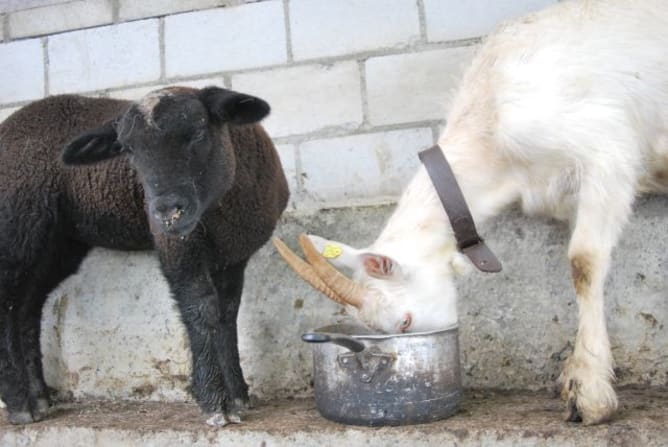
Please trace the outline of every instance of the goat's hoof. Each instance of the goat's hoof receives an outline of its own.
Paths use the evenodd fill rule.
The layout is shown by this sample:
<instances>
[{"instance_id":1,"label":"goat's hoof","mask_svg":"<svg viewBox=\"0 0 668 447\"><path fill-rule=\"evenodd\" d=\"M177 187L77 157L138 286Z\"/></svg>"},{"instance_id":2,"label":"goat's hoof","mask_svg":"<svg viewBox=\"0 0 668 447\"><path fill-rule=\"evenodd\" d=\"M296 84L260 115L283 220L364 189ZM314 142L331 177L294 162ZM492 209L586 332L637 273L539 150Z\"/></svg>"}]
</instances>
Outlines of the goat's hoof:
<instances>
[{"instance_id":1,"label":"goat's hoof","mask_svg":"<svg viewBox=\"0 0 668 447\"><path fill-rule=\"evenodd\" d=\"M609 381L602 378L597 378L593 373L580 375L576 374L569 377L568 368L563 371L558 382L561 387L561 396L567 407L563 418L568 422L581 422L585 425L593 425L605 422L611 419L618 406L616 395Z\"/></svg>"},{"instance_id":2,"label":"goat's hoof","mask_svg":"<svg viewBox=\"0 0 668 447\"><path fill-rule=\"evenodd\" d=\"M562 398L565 399L566 406L566 410L564 416L564 420L567 422L582 422L582 418L578 411L576 398L577 392L572 392L572 388L576 388L579 386L575 380L569 380L567 387L565 385L564 388L568 388L568 392L564 395L563 389L562 392Z\"/></svg>"},{"instance_id":3,"label":"goat's hoof","mask_svg":"<svg viewBox=\"0 0 668 447\"><path fill-rule=\"evenodd\" d=\"M21 411L17 412L10 412L8 418L10 423L16 425L21 425L30 424L36 421L32 415L29 411Z\"/></svg>"},{"instance_id":4,"label":"goat's hoof","mask_svg":"<svg viewBox=\"0 0 668 447\"><path fill-rule=\"evenodd\" d=\"M241 417L236 413L232 412L228 414L221 412L215 412L217 413L210 414L206 421L207 425L218 427L223 427L231 423L237 424L241 422Z\"/></svg>"}]
</instances>

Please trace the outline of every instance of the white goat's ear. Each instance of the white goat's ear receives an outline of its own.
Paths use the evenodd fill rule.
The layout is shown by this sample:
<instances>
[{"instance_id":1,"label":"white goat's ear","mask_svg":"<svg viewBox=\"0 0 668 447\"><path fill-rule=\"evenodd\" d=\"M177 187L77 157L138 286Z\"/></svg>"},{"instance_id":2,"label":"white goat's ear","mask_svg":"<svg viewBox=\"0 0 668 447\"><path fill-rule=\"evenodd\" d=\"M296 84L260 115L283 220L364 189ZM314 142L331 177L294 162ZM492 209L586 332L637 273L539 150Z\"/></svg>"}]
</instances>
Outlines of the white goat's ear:
<instances>
[{"instance_id":1,"label":"white goat's ear","mask_svg":"<svg viewBox=\"0 0 668 447\"><path fill-rule=\"evenodd\" d=\"M308 235L308 237L319 252L332 264L338 268L347 267L345 268L355 269L360 266L359 255L363 252L340 242L330 240L314 235Z\"/></svg>"},{"instance_id":2,"label":"white goat's ear","mask_svg":"<svg viewBox=\"0 0 668 447\"><path fill-rule=\"evenodd\" d=\"M380 279L395 279L401 277L401 269L399 264L391 257L383 255L371 253L363 253L360 257L363 267L368 275Z\"/></svg>"},{"instance_id":3,"label":"white goat's ear","mask_svg":"<svg viewBox=\"0 0 668 447\"><path fill-rule=\"evenodd\" d=\"M456 250L453 256L451 262L452 267L456 275L460 276L464 276L469 274L473 270L473 266L470 260L466 256L457 251Z\"/></svg>"},{"instance_id":4,"label":"white goat's ear","mask_svg":"<svg viewBox=\"0 0 668 447\"><path fill-rule=\"evenodd\" d=\"M337 241L330 240L314 235L307 235L318 251L332 264L339 269L345 267L354 270L363 268L368 275L380 279L395 279L401 277L401 269L399 264L393 259L388 256L369 252L364 250L357 249Z\"/></svg>"}]
</instances>

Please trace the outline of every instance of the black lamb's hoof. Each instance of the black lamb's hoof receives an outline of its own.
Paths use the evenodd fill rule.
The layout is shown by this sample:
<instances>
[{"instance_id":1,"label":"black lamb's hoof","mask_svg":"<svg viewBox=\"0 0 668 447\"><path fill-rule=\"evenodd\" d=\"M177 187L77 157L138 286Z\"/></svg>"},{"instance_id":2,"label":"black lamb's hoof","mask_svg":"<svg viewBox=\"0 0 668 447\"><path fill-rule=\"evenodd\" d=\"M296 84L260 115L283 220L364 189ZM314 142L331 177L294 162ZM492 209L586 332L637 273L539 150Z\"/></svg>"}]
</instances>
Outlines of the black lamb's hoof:
<instances>
[{"instance_id":1,"label":"black lamb's hoof","mask_svg":"<svg viewBox=\"0 0 668 447\"><path fill-rule=\"evenodd\" d=\"M235 398L228 406L228 410L227 415L230 421L234 423L240 423L245 415L246 416L250 408L251 408L250 403L247 399Z\"/></svg>"},{"instance_id":2,"label":"black lamb's hoof","mask_svg":"<svg viewBox=\"0 0 668 447\"><path fill-rule=\"evenodd\" d=\"M206 424L212 426L221 428L229 424L238 424L242 422L241 418L238 414L234 413L225 413L227 412L218 412L205 414L206 420Z\"/></svg>"},{"instance_id":3,"label":"black lamb's hoof","mask_svg":"<svg viewBox=\"0 0 668 447\"><path fill-rule=\"evenodd\" d=\"M36 422L45 419L48 415L50 407L50 401L46 398L38 398L35 406L35 410L33 412L33 420Z\"/></svg>"},{"instance_id":4,"label":"black lamb's hoof","mask_svg":"<svg viewBox=\"0 0 668 447\"><path fill-rule=\"evenodd\" d=\"M30 424L37 421L33 417L31 413L27 411L21 411L17 412L9 412L9 422L14 425L23 425Z\"/></svg>"},{"instance_id":5,"label":"black lamb's hoof","mask_svg":"<svg viewBox=\"0 0 668 447\"><path fill-rule=\"evenodd\" d=\"M252 407L250 401L247 399L235 398L229 407L229 410L237 413L241 413L242 414L246 412Z\"/></svg>"}]
</instances>

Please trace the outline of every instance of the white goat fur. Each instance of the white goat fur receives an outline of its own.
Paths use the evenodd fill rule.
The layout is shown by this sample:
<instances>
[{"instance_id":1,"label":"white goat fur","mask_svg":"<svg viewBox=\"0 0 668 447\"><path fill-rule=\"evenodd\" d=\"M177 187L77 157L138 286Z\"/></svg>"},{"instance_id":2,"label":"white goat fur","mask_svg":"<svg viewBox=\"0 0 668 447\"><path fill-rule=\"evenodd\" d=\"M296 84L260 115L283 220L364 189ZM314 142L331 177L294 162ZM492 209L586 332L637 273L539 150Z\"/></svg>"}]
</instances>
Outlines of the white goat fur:
<instances>
[{"instance_id":1,"label":"white goat fur","mask_svg":"<svg viewBox=\"0 0 668 447\"><path fill-rule=\"evenodd\" d=\"M618 405L611 383L613 362L604 317L603 287L613 248L629 215L635 194L649 191L668 192L668 3L664 0L602 0L598 1L567 1L499 27L486 41L464 77L447 119L447 126L439 140L478 224L518 201L526 213L541 213L570 222L573 231L568 249L579 309L579 327L573 352L561 373L562 396L567 402L567 419L581 418L586 425L608 420ZM412 318L411 331L436 329L457 322L454 278L472 266L457 250L451 227L423 166L403 193L397 208L377 240L368 249L360 250L314 236L310 238L320 250L328 243L342 245L345 254L332 263L353 268L355 278L369 290L357 315L370 326L389 332L396 332L409 313ZM363 261L370 256L390 260L390 270L371 276Z\"/></svg>"}]
</instances>

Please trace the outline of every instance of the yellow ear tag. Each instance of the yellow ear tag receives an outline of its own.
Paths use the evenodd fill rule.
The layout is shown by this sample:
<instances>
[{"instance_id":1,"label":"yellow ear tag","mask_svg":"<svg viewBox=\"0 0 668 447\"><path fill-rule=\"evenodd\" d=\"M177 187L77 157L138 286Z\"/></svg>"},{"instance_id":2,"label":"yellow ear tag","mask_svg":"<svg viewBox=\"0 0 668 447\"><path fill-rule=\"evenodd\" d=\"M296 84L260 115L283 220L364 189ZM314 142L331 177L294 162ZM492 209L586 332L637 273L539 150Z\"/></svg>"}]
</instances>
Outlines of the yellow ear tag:
<instances>
[{"instance_id":1,"label":"yellow ear tag","mask_svg":"<svg viewBox=\"0 0 668 447\"><path fill-rule=\"evenodd\" d=\"M340 246L332 244L327 244L323 252L323 256L328 259L334 259L339 257L342 253L342 249Z\"/></svg>"}]
</instances>

